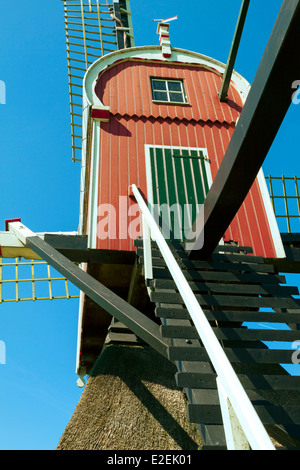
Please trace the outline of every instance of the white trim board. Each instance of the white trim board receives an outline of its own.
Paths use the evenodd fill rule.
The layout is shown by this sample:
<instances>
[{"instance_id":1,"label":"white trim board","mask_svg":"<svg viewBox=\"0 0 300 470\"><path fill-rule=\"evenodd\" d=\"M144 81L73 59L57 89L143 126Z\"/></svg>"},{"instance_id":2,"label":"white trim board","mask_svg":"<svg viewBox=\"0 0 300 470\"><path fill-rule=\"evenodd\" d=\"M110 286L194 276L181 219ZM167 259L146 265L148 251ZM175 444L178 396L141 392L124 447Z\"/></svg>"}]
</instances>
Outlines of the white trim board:
<instances>
[{"instance_id":1,"label":"white trim board","mask_svg":"<svg viewBox=\"0 0 300 470\"><path fill-rule=\"evenodd\" d=\"M88 248L92 249L96 249L97 235L97 224L98 204L99 172L99 152L100 130L100 122L93 121L92 151L92 157L90 175L90 184L88 216Z\"/></svg>"}]
</instances>

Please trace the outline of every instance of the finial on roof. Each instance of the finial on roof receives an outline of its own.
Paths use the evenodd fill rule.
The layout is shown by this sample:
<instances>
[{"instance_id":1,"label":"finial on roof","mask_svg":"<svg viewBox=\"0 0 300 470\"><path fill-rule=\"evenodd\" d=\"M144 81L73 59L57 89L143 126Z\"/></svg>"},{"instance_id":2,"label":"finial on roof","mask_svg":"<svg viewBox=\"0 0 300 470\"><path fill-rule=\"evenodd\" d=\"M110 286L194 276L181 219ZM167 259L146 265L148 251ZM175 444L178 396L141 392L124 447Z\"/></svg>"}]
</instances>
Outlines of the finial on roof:
<instances>
[{"instance_id":1,"label":"finial on roof","mask_svg":"<svg viewBox=\"0 0 300 470\"><path fill-rule=\"evenodd\" d=\"M162 49L162 53L163 57L168 58L170 58L172 53L169 32L169 22L174 20L178 18L178 16L173 16L175 17L168 18L164 20L152 20L154 21L158 21L157 34L161 35L160 36L160 44Z\"/></svg>"}]
</instances>

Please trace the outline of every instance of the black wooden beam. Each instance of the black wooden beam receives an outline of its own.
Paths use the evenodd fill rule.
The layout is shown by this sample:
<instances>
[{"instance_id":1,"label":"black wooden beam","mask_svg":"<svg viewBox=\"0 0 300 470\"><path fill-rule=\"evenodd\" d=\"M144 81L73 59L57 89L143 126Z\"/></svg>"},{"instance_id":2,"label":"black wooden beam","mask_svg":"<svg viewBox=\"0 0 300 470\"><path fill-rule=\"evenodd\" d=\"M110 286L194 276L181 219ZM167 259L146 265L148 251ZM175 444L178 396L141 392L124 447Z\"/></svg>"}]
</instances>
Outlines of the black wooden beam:
<instances>
[{"instance_id":1,"label":"black wooden beam","mask_svg":"<svg viewBox=\"0 0 300 470\"><path fill-rule=\"evenodd\" d=\"M129 265L133 266L136 258L135 252L123 251L100 249L88 249L82 250L78 249L59 249L58 247L57 251L58 251L72 261L78 263L101 264L106 264L113 265L111 264Z\"/></svg>"},{"instance_id":2,"label":"black wooden beam","mask_svg":"<svg viewBox=\"0 0 300 470\"><path fill-rule=\"evenodd\" d=\"M291 103L292 97L291 85L296 78L300 76L300 62L298 58L298 46L300 39L300 0L284 0L248 97L218 172L202 207L202 211L194 222L192 230L189 235L185 247L191 258L204 258L209 256L216 247L244 201L267 155ZM204 223L200 224L203 216Z\"/></svg>"},{"instance_id":3,"label":"black wooden beam","mask_svg":"<svg viewBox=\"0 0 300 470\"><path fill-rule=\"evenodd\" d=\"M138 336L164 356L167 357L167 342L161 338L159 331L159 326L146 316L103 285L72 262L43 240L38 236L30 236L26 238L26 245L82 291L91 299L99 305L110 314L116 318Z\"/></svg>"},{"instance_id":4,"label":"black wooden beam","mask_svg":"<svg viewBox=\"0 0 300 470\"><path fill-rule=\"evenodd\" d=\"M291 273L300 274L300 233L281 233L282 240L285 251L286 257L282 259L266 258L265 257L264 262L273 265L278 272L287 273Z\"/></svg>"},{"instance_id":5,"label":"black wooden beam","mask_svg":"<svg viewBox=\"0 0 300 470\"><path fill-rule=\"evenodd\" d=\"M238 19L233 39L228 59L224 75L223 74L223 79L221 88L219 92L219 97L221 102L226 101L234 66L238 51L245 23L250 2L250 0L243 0Z\"/></svg>"},{"instance_id":6,"label":"black wooden beam","mask_svg":"<svg viewBox=\"0 0 300 470\"><path fill-rule=\"evenodd\" d=\"M124 10L122 14L122 6L120 1L114 1L113 5L113 9L114 13L113 14L111 9L111 15L113 15L113 19L115 20L116 30L117 45L119 50L131 47L131 40L127 33L133 33L129 29L128 16L124 12Z\"/></svg>"},{"instance_id":7,"label":"black wooden beam","mask_svg":"<svg viewBox=\"0 0 300 470\"><path fill-rule=\"evenodd\" d=\"M300 247L300 233L295 232L293 233L280 233L284 246L295 246Z\"/></svg>"},{"instance_id":8,"label":"black wooden beam","mask_svg":"<svg viewBox=\"0 0 300 470\"><path fill-rule=\"evenodd\" d=\"M79 235L52 233L46 233L42 234L38 234L43 240L49 244L54 248L60 250L87 250L87 245L88 239L87 235Z\"/></svg>"},{"instance_id":9,"label":"black wooden beam","mask_svg":"<svg viewBox=\"0 0 300 470\"><path fill-rule=\"evenodd\" d=\"M91 249L87 248L87 243L88 237L85 235L71 235L52 233L45 233L43 234L37 234L40 238L50 245L70 260L77 263L104 264L111 264L134 265L136 258L135 252L101 249Z\"/></svg>"}]
</instances>

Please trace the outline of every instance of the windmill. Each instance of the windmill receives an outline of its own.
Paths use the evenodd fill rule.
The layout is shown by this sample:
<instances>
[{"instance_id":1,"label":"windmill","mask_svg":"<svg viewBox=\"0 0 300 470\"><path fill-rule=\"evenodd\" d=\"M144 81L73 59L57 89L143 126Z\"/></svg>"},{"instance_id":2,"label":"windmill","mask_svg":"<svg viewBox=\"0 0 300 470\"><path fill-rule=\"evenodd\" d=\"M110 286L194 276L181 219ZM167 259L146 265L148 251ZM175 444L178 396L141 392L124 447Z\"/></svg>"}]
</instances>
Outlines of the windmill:
<instances>
[{"instance_id":1,"label":"windmill","mask_svg":"<svg viewBox=\"0 0 300 470\"><path fill-rule=\"evenodd\" d=\"M299 17L299 5L279 18L274 35L285 33L285 50L276 51L270 39L271 57L267 57L271 77L258 76L258 84L252 88L228 66L190 51L183 51L172 46L167 22L159 23L160 46L135 48L132 40L129 3L64 2L65 9L71 115L72 161L81 160L82 176L80 234L35 234L18 220L8 221L1 245L3 258L10 249L17 255L47 262L61 273L63 282L70 281L82 290L78 341L77 372L81 381L91 371L102 349L106 354L109 345L148 345L176 364L178 384L186 390L190 420L197 423L206 447L244 447L248 445L273 447L246 397L242 405L234 400L242 391L226 355L218 365L204 333L198 337L199 329L211 336L206 319L214 325L214 332L234 364L239 364L237 347L241 341L262 341L266 338L296 339L298 331L254 334L246 333L240 328L241 322L255 318L259 321L274 319L268 311L273 308L277 321L297 323L297 302L291 297L298 290L281 286L284 280L274 270L286 271L299 269L296 235L281 236L266 188L265 178L247 163L248 172L236 188L235 201L231 201L229 187L238 178L233 165L242 165L245 158L241 152L247 138L251 141L258 130L256 122L251 126L240 110L249 103L266 110L263 100L269 98L272 72L286 57L294 41L293 32ZM155 208L165 202L169 208L175 200L179 209L187 205L187 212L178 215L180 230L179 245L173 241L176 228L167 217L168 244L152 234L157 245L151 245L148 230L155 232ZM188 84L192 77L208 84L206 96L212 93L212 82L223 86L223 93L214 97L225 104L210 107L206 118L199 114L201 97ZM226 128L227 138L222 134L224 147L228 144L228 156L213 151L200 136L200 127L205 136L207 122L221 123ZM267 389L297 388L298 381L275 373L255 376L260 385L265 380ZM182 303L180 285L185 284L178 271L182 271L195 288L202 310L194 317L195 304L188 306L193 293ZM249 347L241 352L259 363L259 356L273 364L276 353ZM299 203L298 179L294 178L295 196L286 193L287 180L282 178L286 208L291 197ZM244 360L242 377L245 388L256 394ZM212 365L228 372L237 389L231 390L220 370L217 380ZM134 69L148 76L129 91L124 85L137 79ZM242 215L255 210L250 229L241 224ZM139 221L135 212L137 203L143 213L143 232L139 231ZM245 432L234 435L231 428L237 418ZM244 408L252 418L256 432L245 424ZM277 120L269 125L265 140L272 139ZM198 132L192 136L186 121L199 124ZM277 197L273 191L274 178L269 177L270 189L274 208ZM115 194L109 191L118 176L122 178ZM243 2L238 25L241 26L248 2ZM266 403L259 411L263 420L270 409ZM282 109L276 110L281 120L287 103L282 97ZM224 95L225 79L229 73L231 86ZM275 415L265 420L270 427L278 422ZM123 91L138 93L126 102ZM208 234L203 241L200 232L204 223ZM257 148L258 158L265 158L264 149ZM287 208L285 216L289 224L293 214ZM153 313L164 320L160 329ZM118 90L119 100L115 109L114 90ZM241 30L237 28L234 45L238 43ZM154 135L154 141L143 140L143 136ZM286 438L295 431L286 426ZM240 126L245 126L246 134L241 137ZM252 234L264 233L263 241ZM102 167L99 180L96 175L101 162ZM144 235L143 241L129 234ZM229 146L234 141L236 155ZM30 283L38 282L33 273ZM147 196L148 208L141 195ZM215 171L217 161L222 171ZM176 285L166 270L166 263ZM202 217L199 226L192 224ZM204 215L200 207L209 208ZM16 287L20 281L16 270ZM150 106L144 96L151 97ZM254 182L249 198L245 198ZM41 279L51 281L50 275ZM202 323L196 328L198 317ZM173 129L168 136L166 128ZM191 371L188 363L195 364ZM129 209L129 221L125 218Z\"/></svg>"}]
</instances>

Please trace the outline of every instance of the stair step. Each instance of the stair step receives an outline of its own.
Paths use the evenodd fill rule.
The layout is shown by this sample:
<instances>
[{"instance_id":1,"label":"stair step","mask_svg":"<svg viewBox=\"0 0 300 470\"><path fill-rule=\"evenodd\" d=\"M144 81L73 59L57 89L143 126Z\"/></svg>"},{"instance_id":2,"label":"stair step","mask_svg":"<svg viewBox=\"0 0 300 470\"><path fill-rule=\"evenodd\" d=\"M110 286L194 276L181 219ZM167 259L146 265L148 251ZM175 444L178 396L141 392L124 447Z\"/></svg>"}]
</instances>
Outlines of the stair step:
<instances>
[{"instance_id":1,"label":"stair step","mask_svg":"<svg viewBox=\"0 0 300 470\"><path fill-rule=\"evenodd\" d=\"M300 377L298 377L287 375L253 375L239 374L238 377L241 383L246 390L285 390L293 390L298 391L300 388ZM181 388L206 389L204 388L213 389L216 385L217 374L208 374L196 372L177 372L175 377L177 386Z\"/></svg>"},{"instance_id":2,"label":"stair step","mask_svg":"<svg viewBox=\"0 0 300 470\"><path fill-rule=\"evenodd\" d=\"M263 257L259 256L250 255L237 253L237 254L215 253L213 253L211 257L212 262L213 261L232 262L243 263L247 263L264 264L264 260Z\"/></svg>"},{"instance_id":3,"label":"stair step","mask_svg":"<svg viewBox=\"0 0 300 470\"><path fill-rule=\"evenodd\" d=\"M292 364L292 351L284 349L275 349L277 350L265 349L262 347L261 349L251 348L224 348L224 351L231 363L246 363L254 364L252 363L267 364ZM195 341L191 340L186 344L186 340L182 340L182 346L170 346L168 349L168 356L171 361L208 361L209 359L208 355L204 347L197 345Z\"/></svg>"},{"instance_id":4,"label":"stair step","mask_svg":"<svg viewBox=\"0 0 300 470\"><path fill-rule=\"evenodd\" d=\"M248 390L247 394L254 407L258 413L263 423L268 425L273 424L283 425L294 424L300 424L300 412L299 399L295 393L290 400L289 404L285 404L285 400L284 396L279 397L277 392L275 402L271 403L269 400L270 393L265 392L265 396L263 396L255 390ZM209 424L222 424L222 418L220 409L218 392L216 389L210 390L197 390L191 389L188 394L190 401L190 405L188 405L189 413L191 418L191 422L205 422ZM207 413L211 416L212 420L201 420L202 413Z\"/></svg>"},{"instance_id":5,"label":"stair step","mask_svg":"<svg viewBox=\"0 0 300 470\"><path fill-rule=\"evenodd\" d=\"M231 244L225 243L226 244L218 245L214 251L214 253L224 252L227 253L246 253L250 254L253 253L253 248L248 246L239 246L235 244ZM167 243L170 248L175 250L178 251L184 251L183 245L181 242L177 241L170 241L166 240ZM141 237L134 240L134 246L137 247L143 247L143 238ZM153 248L158 248L157 244L155 241L151 241L151 244Z\"/></svg>"},{"instance_id":6,"label":"stair step","mask_svg":"<svg viewBox=\"0 0 300 470\"><path fill-rule=\"evenodd\" d=\"M108 332L105 341L105 345L112 344L127 344L131 343L136 344L146 344L138 337L127 327L122 323L114 319L113 319L108 329Z\"/></svg>"},{"instance_id":7,"label":"stair step","mask_svg":"<svg viewBox=\"0 0 300 470\"><path fill-rule=\"evenodd\" d=\"M246 246L239 246L235 244L231 244L225 243L226 244L218 245L214 251L214 253L224 252L225 253L244 253L249 254L253 253L253 251L252 247ZM182 251L184 252L183 244L181 242L177 241L170 241L166 240L169 247L177 251ZM142 237L135 240L134 241L134 246L137 247L143 247L143 239ZM155 241L151 241L151 244L153 248L158 248L157 244Z\"/></svg>"},{"instance_id":8,"label":"stair step","mask_svg":"<svg viewBox=\"0 0 300 470\"><path fill-rule=\"evenodd\" d=\"M297 287L284 286L269 284L262 285L252 284L245 284L237 283L233 284L218 282L189 282L190 288L195 292L203 292L222 293L231 294L272 295L277 295L282 297L290 295L298 295L299 291ZM160 290L176 290L177 288L174 280L170 279L171 280L154 279L149 282L147 286Z\"/></svg>"},{"instance_id":9,"label":"stair step","mask_svg":"<svg viewBox=\"0 0 300 470\"><path fill-rule=\"evenodd\" d=\"M230 328L214 327L212 328L218 340L245 341L280 341L291 342L299 340L299 331L285 330L260 329L236 328ZM199 339L198 333L195 327L186 325L162 325L160 328L161 335L165 338Z\"/></svg>"},{"instance_id":10,"label":"stair step","mask_svg":"<svg viewBox=\"0 0 300 470\"><path fill-rule=\"evenodd\" d=\"M189 257L187 252L175 250L174 248L169 246L174 257L177 261L180 260L185 260L189 261ZM151 253L152 251L152 257L157 258L163 260L163 257L161 253L160 249L152 246ZM143 247L139 247L136 249L136 253L139 258L143 258L143 254L144 252Z\"/></svg>"},{"instance_id":11,"label":"stair step","mask_svg":"<svg viewBox=\"0 0 300 470\"><path fill-rule=\"evenodd\" d=\"M237 263L258 264L264 264L264 260L263 257L243 254L235 254L213 253L210 260L212 262L218 261L225 262ZM179 252L175 250L171 250L176 260L182 259L185 260L189 260L188 253L183 251ZM152 257L157 258L163 259L160 249L156 248L152 248ZM136 251L138 257L143 257L143 247L138 247Z\"/></svg>"},{"instance_id":12,"label":"stair step","mask_svg":"<svg viewBox=\"0 0 300 470\"><path fill-rule=\"evenodd\" d=\"M253 249L250 247L242 246L230 245L226 244L224 245L218 245L214 251L214 253L224 252L225 253L240 253L251 254L253 253Z\"/></svg>"},{"instance_id":13,"label":"stair step","mask_svg":"<svg viewBox=\"0 0 300 470\"><path fill-rule=\"evenodd\" d=\"M139 339L136 335L128 333L122 333L108 332L107 337L106 335L105 343L106 345L111 344L144 344L144 342Z\"/></svg>"},{"instance_id":14,"label":"stair step","mask_svg":"<svg viewBox=\"0 0 300 470\"><path fill-rule=\"evenodd\" d=\"M230 311L224 310L210 310L204 309L205 316L209 321L230 322L256 322L279 323L300 323L300 309L286 312L253 311L243 310L239 311L235 310ZM155 313L158 318L175 319L189 319L190 317L188 310L181 305L167 304L162 303L160 306L155 308Z\"/></svg>"},{"instance_id":15,"label":"stair step","mask_svg":"<svg viewBox=\"0 0 300 470\"><path fill-rule=\"evenodd\" d=\"M202 431L203 437L203 446L200 447L202 451L207 445L207 449L214 450L227 450L225 435L223 425L213 425L215 426L207 425L200 425L200 427L198 423L198 428Z\"/></svg>"},{"instance_id":16,"label":"stair step","mask_svg":"<svg viewBox=\"0 0 300 470\"><path fill-rule=\"evenodd\" d=\"M269 274L232 272L222 271L224 272L217 271L213 271L193 270L189 271L185 270L181 270L183 274L188 281L211 281L232 282L236 282L262 284L286 284L286 279L284 275ZM171 275L168 269L164 267L153 267L153 279L160 280L164 279L168 280L172 279Z\"/></svg>"},{"instance_id":17,"label":"stair step","mask_svg":"<svg viewBox=\"0 0 300 470\"><path fill-rule=\"evenodd\" d=\"M166 240L168 246L172 252L175 256L181 255L184 257L188 256L181 243L179 242ZM139 249L143 250L143 238L134 240L133 245L137 248L136 251L137 253ZM155 241L151 240L151 246L152 250L159 250L157 243Z\"/></svg>"},{"instance_id":18,"label":"stair step","mask_svg":"<svg viewBox=\"0 0 300 470\"><path fill-rule=\"evenodd\" d=\"M259 417L264 425L272 425L276 424L287 425L291 424L296 425L300 425L300 407L294 406L281 407L272 405L253 405ZM219 404L215 405L210 404L206 405L202 404L201 405L189 404L187 408L189 421L193 423L222 424L223 421Z\"/></svg>"},{"instance_id":19,"label":"stair step","mask_svg":"<svg viewBox=\"0 0 300 470\"><path fill-rule=\"evenodd\" d=\"M244 308L275 308L296 309L300 309L300 299L295 299L291 297L262 297L250 296L228 295L204 295L196 294L195 296L201 306L212 306ZM152 291L150 294L151 301L155 303L180 304L184 304L180 293L166 292L162 290L160 291Z\"/></svg>"},{"instance_id":20,"label":"stair step","mask_svg":"<svg viewBox=\"0 0 300 470\"><path fill-rule=\"evenodd\" d=\"M132 333L131 332L124 324L118 321L113 321L110 326L109 325L108 331L119 332L119 333L128 332Z\"/></svg>"},{"instance_id":21,"label":"stair step","mask_svg":"<svg viewBox=\"0 0 300 470\"><path fill-rule=\"evenodd\" d=\"M179 258L177 262L180 268L183 269L193 270L204 269L222 271L254 272L263 273L273 273L276 271L272 265L264 264L252 264L228 262L223 262L217 261L213 262L203 261L192 261L187 259L183 259ZM163 258L153 257L152 262L154 267L166 267L166 264ZM142 265L144 261L143 257L140 257L138 262Z\"/></svg>"}]
</instances>

